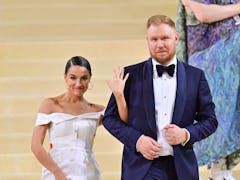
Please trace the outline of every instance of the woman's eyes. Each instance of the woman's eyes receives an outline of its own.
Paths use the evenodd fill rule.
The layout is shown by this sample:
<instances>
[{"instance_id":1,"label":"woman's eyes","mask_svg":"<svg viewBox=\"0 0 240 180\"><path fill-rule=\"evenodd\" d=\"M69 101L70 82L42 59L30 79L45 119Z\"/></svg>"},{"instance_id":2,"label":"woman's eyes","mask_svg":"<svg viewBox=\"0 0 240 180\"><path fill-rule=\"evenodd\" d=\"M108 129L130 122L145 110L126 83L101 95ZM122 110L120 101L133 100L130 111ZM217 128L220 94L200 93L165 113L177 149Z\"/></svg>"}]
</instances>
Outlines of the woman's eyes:
<instances>
[{"instance_id":1,"label":"woman's eyes","mask_svg":"<svg viewBox=\"0 0 240 180\"><path fill-rule=\"evenodd\" d=\"M88 80L88 77L86 76L81 77L82 80ZM74 76L70 76L70 79L75 80L78 78Z\"/></svg>"},{"instance_id":2,"label":"woman's eyes","mask_svg":"<svg viewBox=\"0 0 240 180\"><path fill-rule=\"evenodd\" d=\"M88 80L88 78L89 77L85 76L81 78L84 80Z\"/></svg>"}]
</instances>

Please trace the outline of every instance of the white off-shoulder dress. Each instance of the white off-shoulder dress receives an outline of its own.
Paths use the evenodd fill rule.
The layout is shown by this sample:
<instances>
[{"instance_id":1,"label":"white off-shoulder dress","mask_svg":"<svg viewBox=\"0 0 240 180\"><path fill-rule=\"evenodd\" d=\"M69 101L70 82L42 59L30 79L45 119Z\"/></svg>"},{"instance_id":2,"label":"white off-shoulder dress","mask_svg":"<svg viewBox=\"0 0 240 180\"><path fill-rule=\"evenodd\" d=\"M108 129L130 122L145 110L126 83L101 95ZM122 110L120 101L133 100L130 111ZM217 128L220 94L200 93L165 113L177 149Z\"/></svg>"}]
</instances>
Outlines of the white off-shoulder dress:
<instances>
[{"instance_id":1,"label":"white off-shoulder dress","mask_svg":"<svg viewBox=\"0 0 240 180\"><path fill-rule=\"evenodd\" d=\"M100 180L100 174L99 167L95 158L93 151L93 143L99 117L103 114L103 111L99 112L95 112L78 115L74 115L62 113L54 113L50 114L38 113L36 122L36 126L42 125L50 123L49 133L50 143L51 148L50 149L49 154L62 170L66 176L68 180ZM50 171L43 167L41 180L55 180L54 175Z\"/></svg>"}]
</instances>

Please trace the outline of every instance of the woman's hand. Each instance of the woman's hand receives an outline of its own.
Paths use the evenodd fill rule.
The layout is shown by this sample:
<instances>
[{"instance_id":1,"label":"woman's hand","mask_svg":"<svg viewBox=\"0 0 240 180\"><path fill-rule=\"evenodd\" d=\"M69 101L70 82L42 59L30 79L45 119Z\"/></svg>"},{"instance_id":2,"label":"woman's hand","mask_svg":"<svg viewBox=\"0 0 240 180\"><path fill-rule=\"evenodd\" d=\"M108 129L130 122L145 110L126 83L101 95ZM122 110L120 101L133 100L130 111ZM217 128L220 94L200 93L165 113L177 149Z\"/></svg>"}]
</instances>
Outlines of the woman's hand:
<instances>
[{"instance_id":1,"label":"woman's hand","mask_svg":"<svg viewBox=\"0 0 240 180\"><path fill-rule=\"evenodd\" d=\"M124 95L124 92L125 84L129 76L129 73L126 74L124 78L124 69L119 67L118 66L118 70L114 69L114 76L112 81L107 81L107 83L109 87L114 95L117 103L118 109L119 114L121 119L122 120L126 123L128 123L128 110L126 102Z\"/></svg>"},{"instance_id":2,"label":"woman's hand","mask_svg":"<svg viewBox=\"0 0 240 180\"><path fill-rule=\"evenodd\" d=\"M55 177L55 180L67 180L66 176L64 174L61 169L57 169L59 170L54 171L54 173L53 173Z\"/></svg>"},{"instance_id":3,"label":"woman's hand","mask_svg":"<svg viewBox=\"0 0 240 180\"><path fill-rule=\"evenodd\" d=\"M127 78L128 80L129 74L128 72L125 76L124 78L124 69L119 67L118 66L118 70L114 69L114 76L112 81L107 81L107 83L109 87L115 96L115 97L122 96L123 94L124 89Z\"/></svg>"}]
</instances>

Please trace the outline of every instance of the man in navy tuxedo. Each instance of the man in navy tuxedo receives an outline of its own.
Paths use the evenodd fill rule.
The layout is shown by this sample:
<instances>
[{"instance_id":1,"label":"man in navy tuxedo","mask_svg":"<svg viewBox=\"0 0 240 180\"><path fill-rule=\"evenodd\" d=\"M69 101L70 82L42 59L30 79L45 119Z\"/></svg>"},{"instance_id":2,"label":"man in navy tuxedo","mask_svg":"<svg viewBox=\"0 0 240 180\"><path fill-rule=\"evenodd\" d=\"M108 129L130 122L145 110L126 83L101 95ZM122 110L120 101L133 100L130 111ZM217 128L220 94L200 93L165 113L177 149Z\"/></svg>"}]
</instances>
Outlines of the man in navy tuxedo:
<instances>
[{"instance_id":1,"label":"man in navy tuxedo","mask_svg":"<svg viewBox=\"0 0 240 180\"><path fill-rule=\"evenodd\" d=\"M112 95L110 99L104 115L103 124L106 129L114 136L124 144L124 148L122 160L122 180L195 180L199 179L198 167L193 148L194 143L207 137L215 131L218 125L215 113L215 107L211 95L210 90L203 71L179 61L176 57L176 47L179 37L175 29L175 24L169 17L162 15L156 15L149 18L147 24L147 35L146 37L151 57L147 60L137 64L125 67L125 73L130 73L125 85L124 94L128 108L128 123L124 123L120 118L115 97Z\"/></svg>"}]
</instances>

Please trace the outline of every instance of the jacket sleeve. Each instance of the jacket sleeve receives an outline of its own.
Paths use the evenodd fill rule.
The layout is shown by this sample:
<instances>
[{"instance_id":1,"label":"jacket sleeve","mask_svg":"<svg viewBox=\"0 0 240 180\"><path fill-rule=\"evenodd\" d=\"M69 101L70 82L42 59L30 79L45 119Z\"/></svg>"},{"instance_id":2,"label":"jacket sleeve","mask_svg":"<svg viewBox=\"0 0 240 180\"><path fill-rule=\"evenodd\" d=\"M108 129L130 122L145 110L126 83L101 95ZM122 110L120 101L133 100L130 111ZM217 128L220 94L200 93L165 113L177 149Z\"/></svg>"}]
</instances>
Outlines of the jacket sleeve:
<instances>
[{"instance_id":1,"label":"jacket sleeve","mask_svg":"<svg viewBox=\"0 0 240 180\"><path fill-rule=\"evenodd\" d=\"M113 94L112 94L109 101L104 115L103 122L104 127L114 136L126 146L130 149L132 150L136 150L136 144L138 139L142 134L134 128L127 124L123 122L120 118L119 113L118 115L118 110L115 98Z\"/></svg>"}]
</instances>

